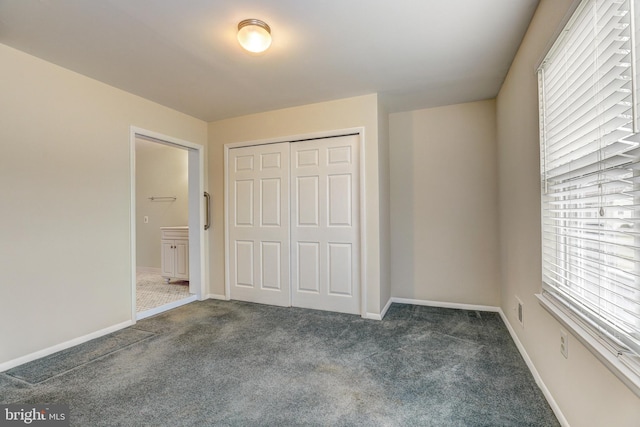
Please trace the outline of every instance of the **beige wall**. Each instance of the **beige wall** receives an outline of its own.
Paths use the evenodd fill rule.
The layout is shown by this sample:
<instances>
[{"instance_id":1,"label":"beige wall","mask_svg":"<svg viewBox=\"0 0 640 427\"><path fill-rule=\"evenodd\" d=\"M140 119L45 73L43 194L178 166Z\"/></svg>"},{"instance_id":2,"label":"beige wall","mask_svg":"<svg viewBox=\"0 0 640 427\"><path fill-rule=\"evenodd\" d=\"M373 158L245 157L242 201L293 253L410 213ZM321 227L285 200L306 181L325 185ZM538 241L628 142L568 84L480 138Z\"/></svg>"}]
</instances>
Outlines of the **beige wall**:
<instances>
[{"instance_id":1,"label":"beige wall","mask_svg":"<svg viewBox=\"0 0 640 427\"><path fill-rule=\"evenodd\" d=\"M400 113L390 114L391 178L391 236L392 294L395 297L453 303L499 306L498 224L495 101L483 101Z\"/></svg>"},{"instance_id":2,"label":"beige wall","mask_svg":"<svg viewBox=\"0 0 640 427\"><path fill-rule=\"evenodd\" d=\"M131 297L130 208L131 204L129 131L132 125L196 143L206 144L207 127L206 123L41 60L0 44L0 206L1 218L0 271L2 275L0 290L0 364L131 319Z\"/></svg>"},{"instance_id":3,"label":"beige wall","mask_svg":"<svg viewBox=\"0 0 640 427\"><path fill-rule=\"evenodd\" d=\"M160 227L171 226L188 226L188 154L187 150L158 143L137 139L136 144L136 259L137 267L161 269L161 235ZM176 196L176 201L162 200L149 200L153 196ZM148 216L148 223L144 223L144 216Z\"/></svg>"},{"instance_id":4,"label":"beige wall","mask_svg":"<svg viewBox=\"0 0 640 427\"><path fill-rule=\"evenodd\" d=\"M534 294L541 291L540 194L536 66L550 40L573 0L542 0L497 99L501 256L502 308L553 397L571 426L640 426L640 400L584 348L575 337L569 337L569 359L564 359L560 352L560 325L538 304ZM524 329L516 321L514 308L516 295L524 302Z\"/></svg>"},{"instance_id":5,"label":"beige wall","mask_svg":"<svg viewBox=\"0 0 640 427\"><path fill-rule=\"evenodd\" d=\"M389 113L379 99L378 106L378 139L379 185L380 245L380 310L382 310L389 301L391 297L391 229L390 206L390 160L389 137Z\"/></svg>"},{"instance_id":6,"label":"beige wall","mask_svg":"<svg viewBox=\"0 0 640 427\"><path fill-rule=\"evenodd\" d=\"M365 137L366 225L366 272L367 312L380 314L380 234L378 140L378 108L377 95L370 95L296 107L213 122L209 124L209 187L212 195L213 213L213 232L210 247L211 294L224 295L224 171L223 146L228 143L251 141L283 137L358 127L365 127Z\"/></svg>"}]
</instances>

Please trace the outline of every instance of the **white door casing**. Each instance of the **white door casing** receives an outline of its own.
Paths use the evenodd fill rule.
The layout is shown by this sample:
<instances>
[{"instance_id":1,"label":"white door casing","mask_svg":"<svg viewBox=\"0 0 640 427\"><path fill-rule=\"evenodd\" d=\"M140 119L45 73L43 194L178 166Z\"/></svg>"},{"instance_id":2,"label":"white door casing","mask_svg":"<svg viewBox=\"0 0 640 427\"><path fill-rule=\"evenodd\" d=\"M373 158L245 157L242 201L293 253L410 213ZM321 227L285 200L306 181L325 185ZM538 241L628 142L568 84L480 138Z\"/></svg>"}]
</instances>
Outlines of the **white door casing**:
<instances>
[{"instance_id":1,"label":"white door casing","mask_svg":"<svg viewBox=\"0 0 640 427\"><path fill-rule=\"evenodd\" d=\"M359 177L359 135L350 135L338 137L297 142L291 144L291 289L293 306L356 314L360 313L360 234L359 220L360 216Z\"/></svg>"},{"instance_id":2,"label":"white door casing","mask_svg":"<svg viewBox=\"0 0 640 427\"><path fill-rule=\"evenodd\" d=\"M205 232L203 227L205 222L203 196L205 189L205 146L134 126L130 126L130 220L131 240L130 244L131 262L131 318L133 323L140 318L136 310L136 227L136 199L135 184L136 170L135 166L136 152L136 138L142 138L155 142L188 150L189 221L188 246L186 253L189 278L189 292L199 299L203 299L205 295L205 285L208 281L208 269L205 260Z\"/></svg>"},{"instance_id":3,"label":"white door casing","mask_svg":"<svg viewBox=\"0 0 640 427\"><path fill-rule=\"evenodd\" d=\"M289 259L289 204L288 200L289 178L289 143L271 144L231 149L229 153L228 170L228 219L229 245L227 249L229 258L230 295L232 299L290 307Z\"/></svg>"}]
</instances>

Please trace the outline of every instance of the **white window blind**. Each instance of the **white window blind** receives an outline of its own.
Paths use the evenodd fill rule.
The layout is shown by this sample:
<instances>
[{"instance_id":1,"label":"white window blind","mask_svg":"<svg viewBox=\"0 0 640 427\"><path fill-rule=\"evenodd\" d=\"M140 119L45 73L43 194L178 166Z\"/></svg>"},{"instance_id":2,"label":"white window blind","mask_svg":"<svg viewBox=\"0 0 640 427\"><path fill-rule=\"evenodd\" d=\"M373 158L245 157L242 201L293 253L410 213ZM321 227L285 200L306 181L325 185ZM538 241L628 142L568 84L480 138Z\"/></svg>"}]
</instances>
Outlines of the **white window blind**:
<instances>
[{"instance_id":1,"label":"white window blind","mask_svg":"<svg viewBox=\"0 0 640 427\"><path fill-rule=\"evenodd\" d=\"M637 81L636 26L637 14L632 0L583 0L538 69L539 87L542 193L542 229L543 287L588 324L600 336L615 344L616 351L625 352L634 358L640 354L640 149L637 120Z\"/></svg>"}]
</instances>

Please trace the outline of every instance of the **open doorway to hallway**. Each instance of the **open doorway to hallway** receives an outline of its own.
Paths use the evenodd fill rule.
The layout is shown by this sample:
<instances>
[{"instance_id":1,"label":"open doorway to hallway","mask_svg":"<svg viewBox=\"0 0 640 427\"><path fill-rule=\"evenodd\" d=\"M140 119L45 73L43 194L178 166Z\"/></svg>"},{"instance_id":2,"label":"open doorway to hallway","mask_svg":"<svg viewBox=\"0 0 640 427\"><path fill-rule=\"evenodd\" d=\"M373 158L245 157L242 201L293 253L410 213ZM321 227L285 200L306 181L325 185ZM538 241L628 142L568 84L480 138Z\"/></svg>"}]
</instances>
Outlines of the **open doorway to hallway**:
<instances>
[{"instance_id":1,"label":"open doorway to hallway","mask_svg":"<svg viewBox=\"0 0 640 427\"><path fill-rule=\"evenodd\" d=\"M206 206L203 202L203 192L204 175L202 146L141 129L131 127L131 186L132 204L131 219L132 239L131 243L132 269L132 320L139 320L202 298L205 273L204 262L204 231L209 227L203 211Z\"/></svg>"},{"instance_id":2,"label":"open doorway to hallway","mask_svg":"<svg viewBox=\"0 0 640 427\"><path fill-rule=\"evenodd\" d=\"M191 297L189 290L188 248L189 190L189 162L187 149L163 144L138 137L135 142L136 166L136 311L138 319L147 314L155 314L159 308L173 308Z\"/></svg>"}]
</instances>

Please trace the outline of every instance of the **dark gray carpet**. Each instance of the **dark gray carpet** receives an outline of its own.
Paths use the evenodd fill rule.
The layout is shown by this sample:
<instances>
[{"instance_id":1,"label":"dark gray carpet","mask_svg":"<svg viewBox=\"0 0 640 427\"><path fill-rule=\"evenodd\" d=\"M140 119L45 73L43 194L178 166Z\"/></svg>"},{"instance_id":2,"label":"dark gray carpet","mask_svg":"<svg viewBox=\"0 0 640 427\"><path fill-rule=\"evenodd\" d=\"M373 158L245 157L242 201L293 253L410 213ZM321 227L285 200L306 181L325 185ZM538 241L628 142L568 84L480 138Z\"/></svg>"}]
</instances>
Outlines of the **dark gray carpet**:
<instances>
[{"instance_id":1,"label":"dark gray carpet","mask_svg":"<svg viewBox=\"0 0 640 427\"><path fill-rule=\"evenodd\" d=\"M90 341L80 346L76 346L6 371L6 374L29 383L35 384L83 365L149 337L154 334L139 329L127 328Z\"/></svg>"},{"instance_id":2,"label":"dark gray carpet","mask_svg":"<svg viewBox=\"0 0 640 427\"><path fill-rule=\"evenodd\" d=\"M128 329L133 336L142 333L145 338L116 349L106 342L104 352L97 340L75 347L72 352L62 353L15 368L11 372L32 373L32 385L6 373L0 374L0 403L70 403L72 426L175 426L326 425L349 426L558 426L557 422L510 337L498 314L492 313L393 304L383 321L364 320L356 316L300 309L208 300L193 303L143 321ZM64 373L57 368L50 371L51 366L64 366Z\"/></svg>"}]
</instances>

